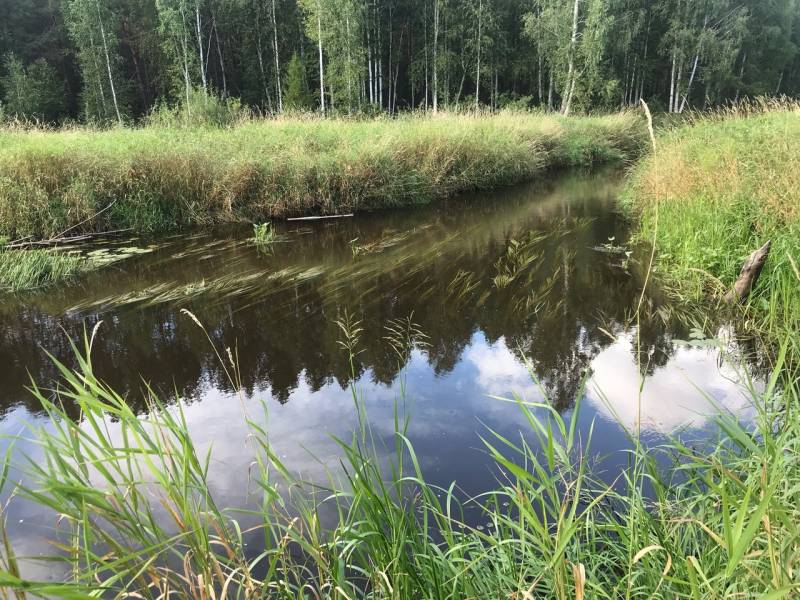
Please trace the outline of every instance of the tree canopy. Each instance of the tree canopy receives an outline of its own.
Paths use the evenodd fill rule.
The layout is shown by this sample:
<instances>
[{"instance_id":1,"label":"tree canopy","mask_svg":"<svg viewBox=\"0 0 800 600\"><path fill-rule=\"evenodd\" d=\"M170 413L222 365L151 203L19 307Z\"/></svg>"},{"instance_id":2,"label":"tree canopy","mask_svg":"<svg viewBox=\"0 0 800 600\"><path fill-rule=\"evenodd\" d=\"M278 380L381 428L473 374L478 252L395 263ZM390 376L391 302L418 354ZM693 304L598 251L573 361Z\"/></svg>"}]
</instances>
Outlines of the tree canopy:
<instances>
[{"instance_id":1,"label":"tree canopy","mask_svg":"<svg viewBox=\"0 0 800 600\"><path fill-rule=\"evenodd\" d=\"M149 114L157 106L183 104L190 108L197 91L223 99L234 98L266 114L301 108L344 114L464 107L542 106L561 111L620 108L645 99L655 107L671 112L716 105L751 95L796 95L800 89L800 0L0 0L0 115L51 122L75 119L91 122L133 122Z\"/></svg>"}]
</instances>

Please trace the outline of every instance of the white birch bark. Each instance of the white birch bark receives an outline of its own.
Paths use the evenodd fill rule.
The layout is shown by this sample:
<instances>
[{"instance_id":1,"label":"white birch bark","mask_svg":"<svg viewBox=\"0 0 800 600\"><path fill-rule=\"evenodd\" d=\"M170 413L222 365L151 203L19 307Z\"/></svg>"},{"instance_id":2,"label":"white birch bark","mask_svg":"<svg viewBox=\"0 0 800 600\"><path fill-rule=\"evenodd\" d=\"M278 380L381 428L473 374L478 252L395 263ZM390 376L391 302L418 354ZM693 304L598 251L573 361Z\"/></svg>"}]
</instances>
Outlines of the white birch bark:
<instances>
[{"instance_id":1,"label":"white birch bark","mask_svg":"<svg viewBox=\"0 0 800 600\"><path fill-rule=\"evenodd\" d=\"M675 79L676 67L677 53L677 49L673 46L672 63L670 79L669 100L669 107L668 112L672 113L674 104Z\"/></svg>"},{"instance_id":2,"label":"white birch bark","mask_svg":"<svg viewBox=\"0 0 800 600\"><path fill-rule=\"evenodd\" d=\"M206 73L203 45L201 19L199 2L195 1L195 26L198 49L201 80L204 92L208 92Z\"/></svg>"},{"instance_id":3,"label":"white birch bark","mask_svg":"<svg viewBox=\"0 0 800 600\"><path fill-rule=\"evenodd\" d=\"M280 70L280 65L278 39L276 9L276 4L275 0L272 0L272 10L273 40L275 65L276 81L276 88L278 108L278 112L283 112L282 95L282 90Z\"/></svg>"},{"instance_id":4,"label":"white birch bark","mask_svg":"<svg viewBox=\"0 0 800 600\"><path fill-rule=\"evenodd\" d=\"M438 76L437 53L439 26L439 0L434 0L434 25L433 48L433 79L432 83L433 87L433 111L435 115L438 111Z\"/></svg>"},{"instance_id":5,"label":"white birch bark","mask_svg":"<svg viewBox=\"0 0 800 600\"><path fill-rule=\"evenodd\" d=\"M324 88L325 88L324 79L323 49L321 23L321 5L319 1L317 1L318 41L318 56L319 62L320 84L320 110L323 115L325 114L325 99Z\"/></svg>"},{"instance_id":6,"label":"white birch bark","mask_svg":"<svg viewBox=\"0 0 800 600\"><path fill-rule=\"evenodd\" d=\"M475 107L476 113L479 109L480 82L481 66L481 46L482 24L482 0L479 0L478 21L477 55L476 80L475 103Z\"/></svg>"},{"instance_id":7,"label":"white birch bark","mask_svg":"<svg viewBox=\"0 0 800 600\"><path fill-rule=\"evenodd\" d=\"M576 78L574 60L575 62L575 52L578 36L579 10L579 4L580 0L575 0L573 10L572 31L571 35L569 51L568 70L565 88L566 94L562 101L562 113L567 116L570 110L572 98L574 91Z\"/></svg>"},{"instance_id":8,"label":"white birch bark","mask_svg":"<svg viewBox=\"0 0 800 600\"><path fill-rule=\"evenodd\" d=\"M99 1L97 4L98 20L100 27L101 36L104 52L111 94L116 115L119 125L122 126L123 124L118 104L110 61L110 57L107 42L102 16L100 10Z\"/></svg>"}]
</instances>

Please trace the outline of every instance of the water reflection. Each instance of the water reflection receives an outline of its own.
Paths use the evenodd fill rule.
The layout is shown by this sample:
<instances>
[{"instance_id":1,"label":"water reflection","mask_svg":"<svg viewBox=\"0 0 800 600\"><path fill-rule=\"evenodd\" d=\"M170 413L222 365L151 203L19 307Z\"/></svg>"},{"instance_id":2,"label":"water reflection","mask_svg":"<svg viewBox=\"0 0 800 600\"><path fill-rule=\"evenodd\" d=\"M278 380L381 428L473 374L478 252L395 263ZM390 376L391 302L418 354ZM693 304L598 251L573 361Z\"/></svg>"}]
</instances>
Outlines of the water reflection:
<instances>
[{"instance_id":1,"label":"water reflection","mask_svg":"<svg viewBox=\"0 0 800 600\"><path fill-rule=\"evenodd\" d=\"M155 253L89 277L80 284L57 292L4 301L0 315L0 361L10 366L0 388L3 407L30 401L22 391L29 371L40 382L56 375L41 346L69 362L70 350L62 327L74 337L101 319L105 321L94 361L98 372L135 401L143 379L168 394L174 390L187 399L201 399L207 386L230 391L228 383L202 332L179 314L180 307L190 309L207 325L218 346L236 348L247 392L268 381L273 397L285 403L303 379L316 392L332 379L346 387L350 380L349 366L337 343L339 331L334 321L344 308L362 319L364 348L358 358L358 373L369 370L374 381L390 384L397 375L398 363L383 339L385 322L411 314L430 340L426 358L437 375L453 371L477 330L493 341L501 339L530 358L552 401L561 409L568 408L593 357L611 343L608 331L623 331L639 289L639 279L620 264L619 256L595 250L609 238L624 239L624 225L613 207L617 187L609 177L570 177L557 183L543 184L482 198L452 201L435 208L394 214L376 214L357 219L282 228L280 242L267 256L248 245L242 231L168 239ZM655 349L656 366L669 360L674 324L655 318L641 326L646 350ZM349 240L358 239L359 253L354 257Z\"/></svg>"},{"instance_id":2,"label":"water reflection","mask_svg":"<svg viewBox=\"0 0 800 600\"><path fill-rule=\"evenodd\" d=\"M215 346L235 351L241 371L245 409L260 414L262 398L268 401L270 438L287 466L311 479L322 478L325 465L336 464L340 450L330 436L348 437L356 420L348 385L355 382L366 400L369 419L376 433L390 434L403 369L412 418L409 433L427 476L438 485L457 480L465 493L477 493L493 485L497 475L476 434L488 426L509 438L528 426L516 405L489 398L515 394L531 402L547 402L568 413L582 385L588 379L579 427L586 431L595 420L593 448L604 456L627 445L621 425L657 436L688 427L702 430L719 405L745 415L749 409L736 378L713 350L674 343L689 332L648 294L637 330L630 319L643 285L635 264L617 247L626 243L625 222L615 209L617 175L575 175L490 195L456 199L423 209L301 225L284 224L277 228L281 241L264 254L247 243L248 230L232 229L153 241L156 250L85 278L79 284L43 294L3 298L0 303L1 433L17 434L22 421L42 418L24 387L32 378L47 385L58 375L44 350L71 365L69 340L103 320L93 356L95 372L141 409L144 383L183 405L200 453L214 445L210 479L221 506L242 506L248 503L247 473L252 458L240 402L206 336L180 309L188 309L204 323ZM41 551L53 525L32 507L17 503L9 512L10 536L33 555ZM386 341L386 324L412 315L427 344L412 349L402 362ZM335 320L346 311L362 321L354 379ZM35 454L35 447L20 441L20 449ZM647 375L639 403L640 375Z\"/></svg>"}]
</instances>

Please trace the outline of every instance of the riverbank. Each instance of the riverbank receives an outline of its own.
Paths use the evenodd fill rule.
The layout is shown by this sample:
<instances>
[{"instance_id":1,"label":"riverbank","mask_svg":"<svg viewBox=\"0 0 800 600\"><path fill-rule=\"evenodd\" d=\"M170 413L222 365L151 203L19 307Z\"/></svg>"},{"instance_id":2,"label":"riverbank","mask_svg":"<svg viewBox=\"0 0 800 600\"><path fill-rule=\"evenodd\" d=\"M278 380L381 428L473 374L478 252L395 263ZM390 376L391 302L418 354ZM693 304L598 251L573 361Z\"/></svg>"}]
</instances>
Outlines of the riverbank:
<instances>
[{"instance_id":1,"label":"riverbank","mask_svg":"<svg viewBox=\"0 0 800 600\"><path fill-rule=\"evenodd\" d=\"M641 152L645 138L641 119L633 114L570 118L534 113L508 113L482 116L448 115L362 121L326 120L307 118L253 121L229 128L146 127L138 129L0 132L0 233L12 239L24 236L46 237L75 226L72 232L101 231L130 228L138 232L155 232L223 222L260 222L267 219L317 214L331 214L426 203L462 191L491 188L529 180L549 169L564 167L587 167L597 163L632 160Z\"/></svg>"},{"instance_id":2,"label":"riverbank","mask_svg":"<svg viewBox=\"0 0 800 600\"><path fill-rule=\"evenodd\" d=\"M736 278L747 256L770 239L772 248L758 284L745 305L743 318L736 317L742 331L756 334L775 347L788 338L797 352L800 347L800 170L797 162L800 155L800 109L796 104L747 116L735 110L698 118L689 124L667 132L659 137L656 152L644 158L633 171L626 197L637 225L639 240L656 245L655 277L680 303L707 303L708 298L721 300Z\"/></svg>"},{"instance_id":3,"label":"riverbank","mask_svg":"<svg viewBox=\"0 0 800 600\"><path fill-rule=\"evenodd\" d=\"M314 116L245 122L230 128L152 126L138 129L41 131L0 131L0 235L7 239L46 238L69 230L70 235L119 230L153 233L231 222L256 223L293 216L324 215L423 204L464 191L495 188L533 179L549 170L634 160L645 146L641 118L629 113L592 117L572 117L527 113L505 113L485 116L447 115L361 121L323 120ZM67 280L101 265L76 256L66 257L56 249L50 252L19 250L0 253L0 289L18 291Z\"/></svg>"}]
</instances>

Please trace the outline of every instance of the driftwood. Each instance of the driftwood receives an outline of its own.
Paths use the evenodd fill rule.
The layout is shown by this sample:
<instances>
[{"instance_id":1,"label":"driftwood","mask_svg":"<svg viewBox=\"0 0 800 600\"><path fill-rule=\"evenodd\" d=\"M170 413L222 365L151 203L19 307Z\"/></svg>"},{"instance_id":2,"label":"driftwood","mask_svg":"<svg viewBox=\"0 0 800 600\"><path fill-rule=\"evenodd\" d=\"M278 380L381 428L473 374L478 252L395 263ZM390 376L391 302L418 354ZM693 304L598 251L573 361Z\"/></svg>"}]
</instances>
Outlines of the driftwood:
<instances>
[{"instance_id":1,"label":"driftwood","mask_svg":"<svg viewBox=\"0 0 800 600\"><path fill-rule=\"evenodd\" d=\"M287 218L286 221L309 221L316 220L329 219L344 218L353 217L353 213L349 213L347 214L324 215L316 216L297 217L291 218Z\"/></svg>"},{"instance_id":2,"label":"driftwood","mask_svg":"<svg viewBox=\"0 0 800 600\"><path fill-rule=\"evenodd\" d=\"M105 231L71 236L62 236L39 240L34 240L29 236L11 242L3 247L9 249L19 249L37 247L48 247L73 244L79 242L84 242L96 238L113 236L132 231L132 228Z\"/></svg>"},{"instance_id":3,"label":"driftwood","mask_svg":"<svg viewBox=\"0 0 800 600\"><path fill-rule=\"evenodd\" d=\"M745 300L756 283L769 254L771 246L771 241L767 241L762 247L752 253L745 262L741 270L740 274L733 287L725 296L724 300L731 304L736 302Z\"/></svg>"}]
</instances>

